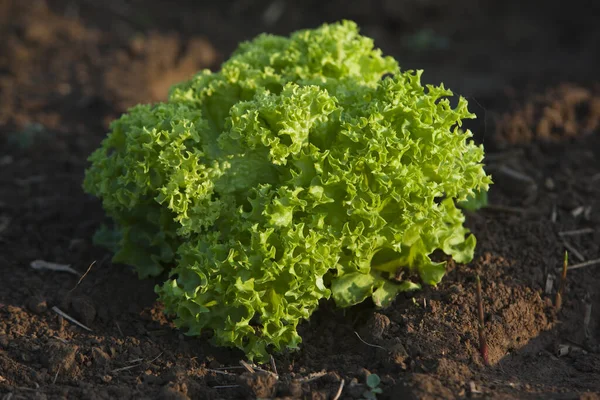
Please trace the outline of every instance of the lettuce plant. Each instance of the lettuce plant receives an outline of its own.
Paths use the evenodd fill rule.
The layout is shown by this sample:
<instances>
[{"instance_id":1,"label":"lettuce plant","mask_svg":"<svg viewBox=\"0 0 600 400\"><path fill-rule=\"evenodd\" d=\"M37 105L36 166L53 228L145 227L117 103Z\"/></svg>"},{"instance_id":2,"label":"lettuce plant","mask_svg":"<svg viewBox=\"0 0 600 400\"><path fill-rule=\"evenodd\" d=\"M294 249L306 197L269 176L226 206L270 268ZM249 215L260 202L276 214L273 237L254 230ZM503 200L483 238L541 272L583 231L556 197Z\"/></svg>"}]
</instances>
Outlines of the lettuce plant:
<instances>
[{"instance_id":1,"label":"lettuce plant","mask_svg":"<svg viewBox=\"0 0 600 400\"><path fill-rule=\"evenodd\" d=\"M296 329L299 322L309 318L321 299L332 297L339 307L352 306L370 297L377 306L387 307L399 292L439 283L445 272L445 263L431 261L430 254L439 249L460 263L472 260L476 239L463 226L464 216L455 204L488 189L489 179L482 168L483 148L470 141L471 133L460 129L462 119L474 117L461 97L453 107L448 99L453 93L442 86L421 85L421 71L401 71L396 61L374 48L372 39L359 35L356 24L347 21L293 33L289 38L264 34L240 46L218 72L202 71L190 80L174 86L166 103L136 106L114 122L101 147L92 154L84 183L85 191L101 198L106 212L115 223L115 232L110 232L115 252L114 261L134 266L141 278L168 272L168 280L155 289L169 314L176 315L175 324L191 336L209 329L216 344L241 348L252 359L263 360L269 352L296 348L301 341Z\"/></svg>"}]
</instances>

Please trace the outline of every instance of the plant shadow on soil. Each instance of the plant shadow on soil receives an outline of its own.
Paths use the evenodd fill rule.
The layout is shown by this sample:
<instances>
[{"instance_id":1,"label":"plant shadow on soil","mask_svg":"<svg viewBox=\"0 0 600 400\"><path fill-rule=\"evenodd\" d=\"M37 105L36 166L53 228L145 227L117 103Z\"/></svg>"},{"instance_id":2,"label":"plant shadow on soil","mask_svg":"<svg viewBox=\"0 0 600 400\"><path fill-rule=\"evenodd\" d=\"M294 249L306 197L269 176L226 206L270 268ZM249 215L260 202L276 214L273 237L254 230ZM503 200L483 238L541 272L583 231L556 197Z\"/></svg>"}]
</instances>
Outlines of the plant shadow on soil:
<instances>
[{"instance_id":1,"label":"plant shadow on soil","mask_svg":"<svg viewBox=\"0 0 600 400\"><path fill-rule=\"evenodd\" d=\"M83 2L56 1L50 9L39 1L0 2L0 31L7 39L0 46L0 123L0 393L10 398L252 398L257 397L332 398L344 380L343 398L361 398L370 372L381 376L382 398L453 398L457 397L528 398L593 398L600 389L600 292L600 267L592 266L569 271L563 309L557 314L552 306L558 281L549 294L545 294L548 274L558 277L565 246L569 247L571 263L598 258L599 250L600 97L594 86L597 32L587 28L589 3L574 1L568 15L552 2L545 5L550 17L517 10L516 2L477 8L470 1L433 3L427 9L415 4L399 11L382 1L367 9L362 1L331 2L322 16L316 11L300 14L291 5L273 26L261 19L270 2L235 2L240 8L232 10L183 2L175 15L160 1L148 2L147 17L131 22L131 14L110 0L105 7ZM390 55L406 54L405 63L425 68L430 80L443 80L452 88L479 100L471 103L485 115L473 127L489 152L486 163L496 182L489 196L493 207L467 216L467 224L478 237L477 258L467 266L449 262L449 272L440 286L400 297L390 308L378 311L368 304L338 311L328 301L299 329L304 341L300 352L274 356L280 379L258 370L252 374L240 368L241 352L209 346L207 337L187 338L175 329L155 301L154 286L159 280L140 281L128 268L110 263L108 253L91 245L91 236L104 219L100 204L80 191L87 156L100 142L110 121L134 103L161 100L169 85L204 67L214 67L237 42L263 31L283 32L343 17L356 19ZM417 51L409 40L401 49L394 43L431 24L457 41L452 50ZM474 275L481 275L491 367L484 367L478 348ZM96 260L80 284L76 275L30 269L29 263L36 259L69 264L82 273ZM90 333L59 317L51 308L57 307L93 329ZM463 28L464 11L480 21ZM580 22L569 41L563 38L573 26L570 17ZM587 228L589 233L567 236L558 233ZM511 23L510 37L494 37ZM485 30L491 14L498 30ZM182 14L189 15L181 28L176 23ZM559 42L562 53L548 58ZM565 22L560 30L551 30L557 21ZM526 47L532 43L541 43L534 51ZM580 83L557 86L562 80ZM544 43L536 41L552 31Z\"/></svg>"}]
</instances>

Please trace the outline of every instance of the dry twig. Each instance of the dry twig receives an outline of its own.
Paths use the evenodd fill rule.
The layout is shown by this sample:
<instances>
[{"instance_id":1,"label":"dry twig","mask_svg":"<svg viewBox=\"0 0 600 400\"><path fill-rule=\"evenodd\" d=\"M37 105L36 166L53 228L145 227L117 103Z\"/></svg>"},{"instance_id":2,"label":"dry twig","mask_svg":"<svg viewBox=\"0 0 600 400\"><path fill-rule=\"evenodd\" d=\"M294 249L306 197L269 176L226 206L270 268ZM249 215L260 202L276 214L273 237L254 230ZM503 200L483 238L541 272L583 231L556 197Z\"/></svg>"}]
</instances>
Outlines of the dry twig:
<instances>
[{"instance_id":1,"label":"dry twig","mask_svg":"<svg viewBox=\"0 0 600 400\"><path fill-rule=\"evenodd\" d=\"M581 263L572 265L568 267L568 270L572 270L590 266L594 266L600 264L600 259L593 259L595 260L591 260ZM557 271L561 271L561 269L557 269Z\"/></svg>"},{"instance_id":2,"label":"dry twig","mask_svg":"<svg viewBox=\"0 0 600 400\"><path fill-rule=\"evenodd\" d=\"M507 176L515 180L532 185L536 184L534 179L522 172L514 169L510 167L503 163L498 169L498 171Z\"/></svg>"},{"instance_id":3,"label":"dry twig","mask_svg":"<svg viewBox=\"0 0 600 400\"><path fill-rule=\"evenodd\" d=\"M245 369L248 372L252 374L256 373L256 371L257 371L268 374L273 376L277 379L279 379L279 377L277 373L263 369L255 365L252 365L242 360L240 362L241 367ZM274 365L274 359L273 361L273 367Z\"/></svg>"},{"instance_id":4,"label":"dry twig","mask_svg":"<svg viewBox=\"0 0 600 400\"><path fill-rule=\"evenodd\" d=\"M55 335L51 337L57 340L58 340L64 344L68 344L68 341L63 338L60 337Z\"/></svg>"},{"instance_id":5,"label":"dry twig","mask_svg":"<svg viewBox=\"0 0 600 400\"><path fill-rule=\"evenodd\" d=\"M115 373L120 372L134 368L135 368L143 364L141 363L133 365L132 365L119 368L112 370L111 373Z\"/></svg>"},{"instance_id":6,"label":"dry twig","mask_svg":"<svg viewBox=\"0 0 600 400\"><path fill-rule=\"evenodd\" d=\"M82 281L87 275L90 271L93 266L96 262L96 260L94 260L89 266L85 273L82 275L76 284L69 292L70 293L75 290Z\"/></svg>"},{"instance_id":7,"label":"dry twig","mask_svg":"<svg viewBox=\"0 0 600 400\"><path fill-rule=\"evenodd\" d=\"M345 381L343 378L340 383L340 385L335 395L332 400L338 400L340 397L342 393L344 387Z\"/></svg>"},{"instance_id":8,"label":"dry twig","mask_svg":"<svg viewBox=\"0 0 600 400\"><path fill-rule=\"evenodd\" d=\"M148 364L150 364L157 360L158 358L162 356L163 352L160 352L158 355L148 362Z\"/></svg>"},{"instance_id":9,"label":"dry twig","mask_svg":"<svg viewBox=\"0 0 600 400\"><path fill-rule=\"evenodd\" d=\"M31 268L38 270L48 270L58 272L66 272L74 274L80 276L81 274L77 271L70 267L70 265L53 263L42 260L35 260L30 263Z\"/></svg>"},{"instance_id":10,"label":"dry twig","mask_svg":"<svg viewBox=\"0 0 600 400\"><path fill-rule=\"evenodd\" d=\"M231 376L233 376L237 375L230 372L219 370L206 368L205 370L209 372L212 372L216 374Z\"/></svg>"},{"instance_id":11,"label":"dry twig","mask_svg":"<svg viewBox=\"0 0 600 400\"><path fill-rule=\"evenodd\" d=\"M86 330L91 332L93 330L91 329L75 319L62 311L62 310L55 306L51 308L53 311L62 317L77 325Z\"/></svg>"},{"instance_id":12,"label":"dry twig","mask_svg":"<svg viewBox=\"0 0 600 400\"><path fill-rule=\"evenodd\" d=\"M125 335L124 335L118 322L116 321L115 320L115 324L121 336L121 337L125 337Z\"/></svg>"},{"instance_id":13,"label":"dry twig","mask_svg":"<svg viewBox=\"0 0 600 400\"><path fill-rule=\"evenodd\" d=\"M580 229L565 231L557 232L561 236L573 236L577 235L590 234L595 232L594 229L590 228L582 228L584 229Z\"/></svg>"},{"instance_id":14,"label":"dry twig","mask_svg":"<svg viewBox=\"0 0 600 400\"><path fill-rule=\"evenodd\" d=\"M144 363L143 359L135 359L128 362L138 362L136 364L119 368L112 370L111 373L114 373L123 371L135 368L140 366L144 364ZM164 352L161 352L155 357L151 360L145 363L150 364L157 360L163 353Z\"/></svg>"},{"instance_id":15,"label":"dry twig","mask_svg":"<svg viewBox=\"0 0 600 400\"><path fill-rule=\"evenodd\" d=\"M388 350L384 347L378 345L372 344L369 343L363 340L358 333L359 332L354 331L355 334L361 342L368 346L376 348L379 348L387 351Z\"/></svg>"},{"instance_id":16,"label":"dry twig","mask_svg":"<svg viewBox=\"0 0 600 400\"><path fill-rule=\"evenodd\" d=\"M249 364L242 360L240 360L241 367L242 365L249 373L253 374L255 373L255 369Z\"/></svg>"},{"instance_id":17,"label":"dry twig","mask_svg":"<svg viewBox=\"0 0 600 400\"><path fill-rule=\"evenodd\" d=\"M56 383L61 367L60 363L57 369L56 373L53 379L52 384L56 384Z\"/></svg>"},{"instance_id":18,"label":"dry twig","mask_svg":"<svg viewBox=\"0 0 600 400\"><path fill-rule=\"evenodd\" d=\"M278 375L278 373L275 361L272 355L270 355L270 363L272 370L275 375Z\"/></svg>"},{"instance_id":19,"label":"dry twig","mask_svg":"<svg viewBox=\"0 0 600 400\"><path fill-rule=\"evenodd\" d=\"M296 382L301 383L305 383L313 381L323 377L327 375L327 372L321 371L323 372L318 372L309 374L309 376L295 380Z\"/></svg>"}]
</instances>

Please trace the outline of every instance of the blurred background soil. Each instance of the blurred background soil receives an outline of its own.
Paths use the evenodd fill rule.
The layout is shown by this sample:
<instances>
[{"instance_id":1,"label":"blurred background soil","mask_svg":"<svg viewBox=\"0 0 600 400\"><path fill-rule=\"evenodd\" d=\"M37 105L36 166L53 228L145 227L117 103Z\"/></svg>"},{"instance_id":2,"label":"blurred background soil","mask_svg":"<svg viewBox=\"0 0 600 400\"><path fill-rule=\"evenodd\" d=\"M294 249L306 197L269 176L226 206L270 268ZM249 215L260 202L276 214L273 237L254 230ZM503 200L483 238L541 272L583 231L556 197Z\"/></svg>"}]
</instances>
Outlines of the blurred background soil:
<instances>
[{"instance_id":1,"label":"blurred background soil","mask_svg":"<svg viewBox=\"0 0 600 400\"><path fill-rule=\"evenodd\" d=\"M381 377L382 398L517 398L594 399L600 391L600 266L593 265L569 271L563 309L558 313L553 305L564 250L569 250L572 264L600 258L600 92L598 72L600 57L600 3L593 1L524 1L428 0L326 1L246 0L228 1L106 0L0 0L0 395L3 400L25 398L153 398L176 399L294 398L333 399L344 381L341 399L364 397L367 376L374 372ZM490 194L490 208L468 216L468 224L478 238L477 258L468 265L449 264L449 273L439 287L400 297L390 308L377 311L369 303L341 312L327 302L300 330L304 341L301 352L274 356L277 374L239 369L242 353L210 346L205 337L187 338L176 331L155 300L153 281L139 281L127 267L111 264L109 254L91 244L91 237L104 218L99 202L80 191L86 159L106 134L109 122L133 105L164 100L171 84L186 79L201 68L217 69L239 43L263 32L284 34L345 18L355 20L386 54L396 57L403 69L424 69L424 82L443 84L467 98L478 119L468 125L488 152L486 163L496 183ZM484 366L478 348L474 274L481 274L491 366ZM30 264L35 259L71 265L81 275L31 269ZM55 307L85 324L90 332L57 315ZM271 364L262 368L274 372Z\"/></svg>"}]
</instances>

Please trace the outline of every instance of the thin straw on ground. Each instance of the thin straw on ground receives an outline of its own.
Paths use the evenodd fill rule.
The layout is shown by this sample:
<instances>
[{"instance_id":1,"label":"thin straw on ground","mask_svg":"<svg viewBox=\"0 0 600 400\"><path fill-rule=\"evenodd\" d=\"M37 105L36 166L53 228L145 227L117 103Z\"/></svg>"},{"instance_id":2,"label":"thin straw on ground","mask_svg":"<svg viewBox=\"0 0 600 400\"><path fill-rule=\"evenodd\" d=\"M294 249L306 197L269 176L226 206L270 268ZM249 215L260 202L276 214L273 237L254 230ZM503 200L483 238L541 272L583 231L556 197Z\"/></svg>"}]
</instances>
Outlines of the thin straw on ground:
<instances>
[{"instance_id":1,"label":"thin straw on ground","mask_svg":"<svg viewBox=\"0 0 600 400\"><path fill-rule=\"evenodd\" d=\"M62 317L75 324L86 330L91 332L93 330L91 329L59 309L59 308L55 306L51 308L53 311Z\"/></svg>"},{"instance_id":2,"label":"thin straw on ground","mask_svg":"<svg viewBox=\"0 0 600 400\"><path fill-rule=\"evenodd\" d=\"M76 284L69 292L71 292L75 290L87 275L90 271L92 267L96 264L96 260L94 260L89 266L85 273L82 275Z\"/></svg>"},{"instance_id":3,"label":"thin straw on ground","mask_svg":"<svg viewBox=\"0 0 600 400\"><path fill-rule=\"evenodd\" d=\"M379 349L387 350L386 348L378 345L372 344L369 343L363 340L358 333L359 332L354 331L355 334L361 342L368 346L376 348L381 348Z\"/></svg>"},{"instance_id":4,"label":"thin straw on ground","mask_svg":"<svg viewBox=\"0 0 600 400\"><path fill-rule=\"evenodd\" d=\"M577 235L590 234L595 232L594 229L590 228L585 228L581 229L557 232L561 236L573 236Z\"/></svg>"},{"instance_id":5,"label":"thin straw on ground","mask_svg":"<svg viewBox=\"0 0 600 400\"><path fill-rule=\"evenodd\" d=\"M344 387L345 381L346 380L342 379L339 387L335 395L332 400L338 400L340 397L342 393Z\"/></svg>"},{"instance_id":6,"label":"thin straw on ground","mask_svg":"<svg viewBox=\"0 0 600 400\"><path fill-rule=\"evenodd\" d=\"M70 266L71 265L61 264L55 263L42 260L35 260L30 263L31 268L38 270L48 270L58 272L66 272L71 273L75 275L80 276L81 274Z\"/></svg>"},{"instance_id":7,"label":"thin straw on ground","mask_svg":"<svg viewBox=\"0 0 600 400\"><path fill-rule=\"evenodd\" d=\"M593 259L595 260L591 260L577 264L572 265L568 267L568 270L572 270L586 267L591 266L595 266L600 264L600 259ZM557 271L562 271L562 269L557 269Z\"/></svg>"}]
</instances>

